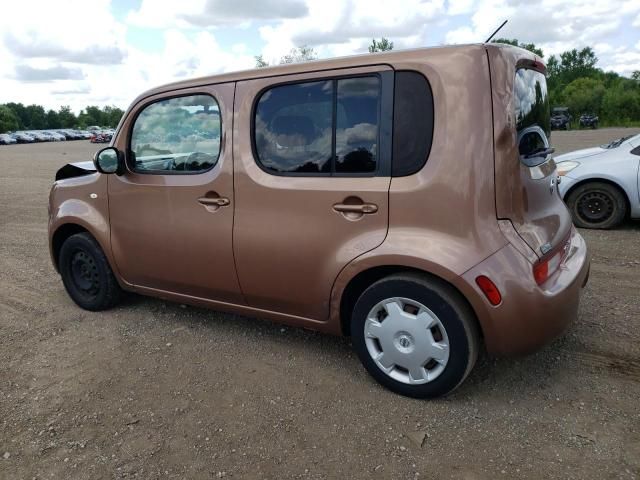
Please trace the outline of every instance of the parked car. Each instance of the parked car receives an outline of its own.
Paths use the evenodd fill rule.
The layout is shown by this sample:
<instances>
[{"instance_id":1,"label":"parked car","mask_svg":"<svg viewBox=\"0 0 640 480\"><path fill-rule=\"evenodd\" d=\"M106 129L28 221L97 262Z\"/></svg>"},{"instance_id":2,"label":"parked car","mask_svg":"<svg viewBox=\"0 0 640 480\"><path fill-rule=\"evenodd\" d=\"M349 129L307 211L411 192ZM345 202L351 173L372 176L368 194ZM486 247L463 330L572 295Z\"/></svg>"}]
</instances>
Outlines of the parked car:
<instances>
[{"instance_id":1,"label":"parked car","mask_svg":"<svg viewBox=\"0 0 640 480\"><path fill-rule=\"evenodd\" d=\"M91 143L108 143L112 140L112 135L106 132L100 131L94 131L90 137L90 138Z\"/></svg>"},{"instance_id":2,"label":"parked car","mask_svg":"<svg viewBox=\"0 0 640 480\"><path fill-rule=\"evenodd\" d=\"M551 128L553 130L569 130L572 117L569 112L569 107L556 107L553 108L550 120Z\"/></svg>"},{"instance_id":3,"label":"parked car","mask_svg":"<svg viewBox=\"0 0 640 480\"><path fill-rule=\"evenodd\" d=\"M42 133L51 137L52 141L66 141L66 139L65 135L52 131L43 131Z\"/></svg>"},{"instance_id":4,"label":"parked car","mask_svg":"<svg viewBox=\"0 0 640 480\"><path fill-rule=\"evenodd\" d=\"M385 53L291 65L185 81L152 90L138 97L127 111L112 145L97 152L93 163L68 164L58 171L50 196L49 236L52 259L71 298L85 310L103 310L118 304L122 289L332 333L350 335L356 352L371 376L393 391L413 397L433 397L453 391L471 371L481 347L499 356L529 352L562 333L577 314L581 290L588 278L589 258L586 246L556 190L556 171L549 145L549 110L544 66L534 54L511 46L484 44ZM214 132L213 139L197 135L204 130Z\"/></svg>"},{"instance_id":5,"label":"parked car","mask_svg":"<svg viewBox=\"0 0 640 480\"><path fill-rule=\"evenodd\" d=\"M0 144L6 145L15 144L17 143L17 140L8 134L0 134Z\"/></svg>"},{"instance_id":6,"label":"parked car","mask_svg":"<svg viewBox=\"0 0 640 480\"><path fill-rule=\"evenodd\" d=\"M71 129L65 129L61 130L58 130L55 132L64 136L66 140L77 140L82 139L82 138L78 133Z\"/></svg>"},{"instance_id":7,"label":"parked car","mask_svg":"<svg viewBox=\"0 0 640 480\"><path fill-rule=\"evenodd\" d=\"M23 132L15 132L10 134L8 134L18 142L16 143L32 143L36 140L31 136Z\"/></svg>"},{"instance_id":8,"label":"parked car","mask_svg":"<svg viewBox=\"0 0 640 480\"><path fill-rule=\"evenodd\" d=\"M585 128L587 128L598 129L599 117L594 114L583 114L582 116L581 114L579 121L580 127Z\"/></svg>"},{"instance_id":9,"label":"parked car","mask_svg":"<svg viewBox=\"0 0 640 480\"><path fill-rule=\"evenodd\" d=\"M40 131L26 131L28 132L23 132L32 137L33 137L35 142L42 142L51 141L52 138L48 135L47 135Z\"/></svg>"},{"instance_id":10,"label":"parked car","mask_svg":"<svg viewBox=\"0 0 640 480\"><path fill-rule=\"evenodd\" d=\"M559 189L571 212L575 225L584 228L606 229L616 227L627 217L640 218L640 135L621 138L601 146L577 151L558 156L556 161L559 174L562 178Z\"/></svg>"}]
</instances>

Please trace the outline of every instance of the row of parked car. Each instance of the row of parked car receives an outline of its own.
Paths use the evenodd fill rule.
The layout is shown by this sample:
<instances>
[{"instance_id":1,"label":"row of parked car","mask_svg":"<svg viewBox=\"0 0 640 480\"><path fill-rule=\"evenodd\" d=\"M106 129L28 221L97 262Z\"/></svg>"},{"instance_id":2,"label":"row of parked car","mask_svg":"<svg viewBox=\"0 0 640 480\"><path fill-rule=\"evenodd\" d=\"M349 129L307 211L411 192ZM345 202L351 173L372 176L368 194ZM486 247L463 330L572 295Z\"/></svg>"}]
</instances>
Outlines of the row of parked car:
<instances>
[{"instance_id":1,"label":"row of parked car","mask_svg":"<svg viewBox=\"0 0 640 480\"><path fill-rule=\"evenodd\" d=\"M0 134L0 145L7 145L21 143L27 143L74 140L89 140L93 143L106 143L110 141L115 131L110 128L102 128L95 126L90 127L86 130L70 129L46 130L37 130L19 131Z\"/></svg>"},{"instance_id":2,"label":"row of parked car","mask_svg":"<svg viewBox=\"0 0 640 480\"><path fill-rule=\"evenodd\" d=\"M551 128L555 130L568 130L570 129L573 118L569 111L569 107L555 107L552 111L550 122ZM579 118L579 128L590 128L594 129L598 128L599 121L599 117L592 113L583 113Z\"/></svg>"}]
</instances>

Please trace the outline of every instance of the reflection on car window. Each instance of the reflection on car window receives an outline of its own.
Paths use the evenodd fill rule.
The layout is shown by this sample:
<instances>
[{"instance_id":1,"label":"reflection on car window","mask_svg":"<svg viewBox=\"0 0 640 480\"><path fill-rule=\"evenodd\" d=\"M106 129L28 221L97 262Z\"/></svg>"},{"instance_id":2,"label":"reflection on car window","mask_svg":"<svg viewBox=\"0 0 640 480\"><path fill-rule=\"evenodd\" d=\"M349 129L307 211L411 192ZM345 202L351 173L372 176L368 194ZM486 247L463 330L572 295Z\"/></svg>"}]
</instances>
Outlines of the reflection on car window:
<instances>
[{"instance_id":1,"label":"reflection on car window","mask_svg":"<svg viewBox=\"0 0 640 480\"><path fill-rule=\"evenodd\" d=\"M516 71L515 84L515 111L518 133L527 127L538 126L548 138L550 131L550 109L545 76L541 73L534 70L526 69L520 69Z\"/></svg>"},{"instance_id":2,"label":"reflection on car window","mask_svg":"<svg viewBox=\"0 0 640 480\"><path fill-rule=\"evenodd\" d=\"M326 80L278 86L270 89L262 95L257 105L255 116L254 138L258 162L266 169L274 173L320 174L343 173L372 173L376 171L378 150L378 124L380 89L378 77L370 76L335 80Z\"/></svg>"},{"instance_id":3,"label":"reflection on car window","mask_svg":"<svg viewBox=\"0 0 640 480\"><path fill-rule=\"evenodd\" d=\"M321 81L275 87L263 94L257 106L255 120L255 141L259 159L263 166L269 170L280 173L290 172L307 173L330 172L331 165L332 133L332 81Z\"/></svg>"},{"instance_id":4,"label":"reflection on car window","mask_svg":"<svg viewBox=\"0 0 640 480\"><path fill-rule=\"evenodd\" d=\"M212 168L217 162L220 149L221 125L219 108L215 99L207 95L195 95L163 100L149 105L138 115L133 128L131 140L131 150L133 154L135 170L141 172L184 173L202 172Z\"/></svg>"},{"instance_id":5,"label":"reflection on car window","mask_svg":"<svg viewBox=\"0 0 640 480\"><path fill-rule=\"evenodd\" d=\"M378 77L362 77L358 78L338 80L337 89L337 100L340 110L345 114L337 116L336 139L336 160L335 171L342 173L362 173L375 171L377 161L379 93L380 87Z\"/></svg>"}]
</instances>

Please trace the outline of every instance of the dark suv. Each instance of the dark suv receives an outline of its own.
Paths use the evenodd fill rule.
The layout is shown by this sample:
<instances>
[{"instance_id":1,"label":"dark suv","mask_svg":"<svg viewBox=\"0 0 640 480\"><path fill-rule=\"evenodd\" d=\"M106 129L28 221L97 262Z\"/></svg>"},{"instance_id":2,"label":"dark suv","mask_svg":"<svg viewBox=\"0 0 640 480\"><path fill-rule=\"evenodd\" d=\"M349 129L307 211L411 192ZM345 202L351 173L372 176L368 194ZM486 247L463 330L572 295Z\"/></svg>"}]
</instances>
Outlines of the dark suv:
<instances>
[{"instance_id":1,"label":"dark suv","mask_svg":"<svg viewBox=\"0 0 640 480\"><path fill-rule=\"evenodd\" d=\"M579 121L580 127L585 128L590 128L594 129L598 128L599 119L597 115L585 113L581 115Z\"/></svg>"},{"instance_id":2,"label":"dark suv","mask_svg":"<svg viewBox=\"0 0 640 480\"><path fill-rule=\"evenodd\" d=\"M550 122L552 129L559 130L569 130L572 117L571 116L568 107L555 107L552 111Z\"/></svg>"}]
</instances>

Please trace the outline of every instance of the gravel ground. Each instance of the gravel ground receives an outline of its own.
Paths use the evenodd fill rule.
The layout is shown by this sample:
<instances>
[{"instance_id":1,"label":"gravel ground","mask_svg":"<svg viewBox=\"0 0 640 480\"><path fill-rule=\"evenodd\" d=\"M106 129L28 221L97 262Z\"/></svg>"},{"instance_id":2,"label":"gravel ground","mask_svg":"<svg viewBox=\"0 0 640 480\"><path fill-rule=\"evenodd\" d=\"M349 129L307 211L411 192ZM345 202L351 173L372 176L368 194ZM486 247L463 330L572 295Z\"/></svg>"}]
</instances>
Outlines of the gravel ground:
<instances>
[{"instance_id":1,"label":"gravel ground","mask_svg":"<svg viewBox=\"0 0 640 480\"><path fill-rule=\"evenodd\" d=\"M0 479L45 478L363 478L452 478L475 479L514 478L640 478L640 223L634 221L615 231L583 231L593 254L591 281L585 290L579 320L565 336L534 355L518 359L494 359L483 356L465 384L451 397L433 401L412 400L387 392L369 378L351 350L349 340L132 295L117 309L103 313L83 312L71 302L49 260L46 235L46 200L55 170L68 161L88 160L96 147L85 142L0 147ZM552 134L558 152L600 144L635 130L603 130Z\"/></svg>"}]
</instances>

